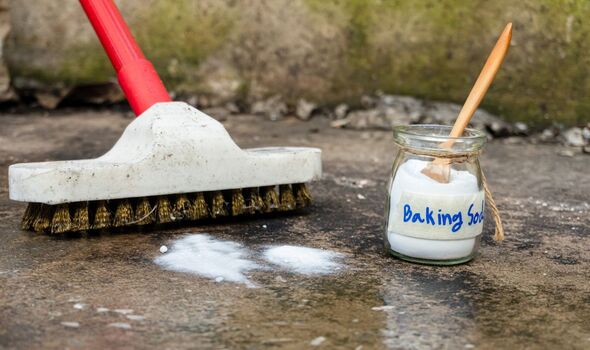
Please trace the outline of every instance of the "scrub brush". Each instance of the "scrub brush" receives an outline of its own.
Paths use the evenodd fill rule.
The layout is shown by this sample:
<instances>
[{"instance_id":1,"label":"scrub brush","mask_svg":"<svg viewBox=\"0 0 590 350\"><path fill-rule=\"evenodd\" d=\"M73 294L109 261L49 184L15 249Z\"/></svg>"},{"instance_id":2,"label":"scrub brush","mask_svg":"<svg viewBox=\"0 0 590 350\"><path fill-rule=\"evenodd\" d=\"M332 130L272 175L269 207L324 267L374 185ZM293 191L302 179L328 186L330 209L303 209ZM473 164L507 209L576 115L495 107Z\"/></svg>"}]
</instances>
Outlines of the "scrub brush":
<instances>
[{"instance_id":1,"label":"scrub brush","mask_svg":"<svg viewBox=\"0 0 590 350\"><path fill-rule=\"evenodd\" d=\"M9 193L12 200L29 202L21 224L22 229L56 234L68 232L94 230L220 217L293 210L310 204L311 198L305 183L321 177L321 150L313 148L283 147L240 149L220 123L197 109L183 102L172 102L154 68L142 53L112 0L79 0L118 74L119 83L133 110L139 117L130 124L110 151L96 159L17 164L9 166Z\"/></svg>"}]
</instances>

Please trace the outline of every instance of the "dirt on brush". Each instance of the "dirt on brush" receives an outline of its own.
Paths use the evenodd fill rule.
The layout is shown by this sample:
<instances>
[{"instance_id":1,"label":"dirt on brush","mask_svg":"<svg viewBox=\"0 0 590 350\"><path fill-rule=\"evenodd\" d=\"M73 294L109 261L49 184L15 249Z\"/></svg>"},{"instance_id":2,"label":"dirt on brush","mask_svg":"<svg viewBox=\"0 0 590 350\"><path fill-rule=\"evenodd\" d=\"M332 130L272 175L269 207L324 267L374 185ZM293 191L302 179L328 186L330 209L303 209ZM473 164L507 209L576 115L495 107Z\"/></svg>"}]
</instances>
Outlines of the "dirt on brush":
<instances>
[{"instance_id":1,"label":"dirt on brush","mask_svg":"<svg viewBox=\"0 0 590 350\"><path fill-rule=\"evenodd\" d=\"M507 240L499 244L492 241L493 228L489 220L484 227L484 238L477 258L470 263L451 267L423 266L396 260L384 252L382 238L386 185L396 151L389 131L362 132L329 128L329 121L318 117L306 122L290 118L274 122L247 115L231 116L223 123L241 147L290 145L320 147L323 151L324 179L310 186L316 202L307 210L293 214L234 219L192 226L176 226L76 237L59 237L23 232L17 228L25 205L8 200L7 167L12 163L97 157L110 148L131 120L116 112L55 112L50 115L0 115L0 235L0 347L5 348L235 348L274 348L297 349L319 343L328 348L509 348L559 348L586 349L590 347L590 238L590 155L562 156L560 145L505 144L497 140L486 145L481 163L504 219ZM207 233L220 239L236 241L255 251L270 245L286 244L328 249L345 254L345 268L335 275L305 277L282 270L260 270L250 274L258 289L231 283L220 283L187 274L164 271L152 262L161 247L188 233ZM130 309L137 317L129 318L114 309Z\"/></svg>"}]
</instances>

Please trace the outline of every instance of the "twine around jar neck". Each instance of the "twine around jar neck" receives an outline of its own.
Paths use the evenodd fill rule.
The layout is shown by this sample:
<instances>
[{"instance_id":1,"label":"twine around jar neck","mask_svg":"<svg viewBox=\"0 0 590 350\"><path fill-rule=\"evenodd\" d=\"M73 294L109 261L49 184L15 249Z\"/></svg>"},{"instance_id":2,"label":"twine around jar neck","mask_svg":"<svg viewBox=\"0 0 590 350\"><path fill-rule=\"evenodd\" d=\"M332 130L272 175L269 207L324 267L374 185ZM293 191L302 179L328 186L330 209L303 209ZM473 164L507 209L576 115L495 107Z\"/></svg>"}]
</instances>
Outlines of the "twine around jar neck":
<instances>
[{"instance_id":1,"label":"twine around jar neck","mask_svg":"<svg viewBox=\"0 0 590 350\"><path fill-rule=\"evenodd\" d=\"M469 152L465 151L461 152L455 152L447 150L448 151L443 150L425 149L404 146L398 145L401 151L412 154L422 156L426 156L436 158L448 159L450 163L451 162L456 163L460 163L476 159L480 156L481 152L480 150L473 151Z\"/></svg>"},{"instance_id":2,"label":"twine around jar neck","mask_svg":"<svg viewBox=\"0 0 590 350\"><path fill-rule=\"evenodd\" d=\"M447 151L426 150L422 149L400 146L400 150L407 153L423 156L446 159L450 163L462 163L477 159L481 153L481 151L455 153ZM488 185L487 180L483 172L480 167L480 172L486 200L492 213L495 225L495 232L493 237L495 241L500 241L504 240L505 235L502 221L499 210L496 204Z\"/></svg>"},{"instance_id":3,"label":"twine around jar neck","mask_svg":"<svg viewBox=\"0 0 590 350\"><path fill-rule=\"evenodd\" d=\"M494 241L500 241L504 240L504 229L499 210L496 205L491 192L488 185L487 180L484 174L480 169L482 180L483 186L485 193L486 200L490 207L495 224L495 228Z\"/></svg>"}]
</instances>

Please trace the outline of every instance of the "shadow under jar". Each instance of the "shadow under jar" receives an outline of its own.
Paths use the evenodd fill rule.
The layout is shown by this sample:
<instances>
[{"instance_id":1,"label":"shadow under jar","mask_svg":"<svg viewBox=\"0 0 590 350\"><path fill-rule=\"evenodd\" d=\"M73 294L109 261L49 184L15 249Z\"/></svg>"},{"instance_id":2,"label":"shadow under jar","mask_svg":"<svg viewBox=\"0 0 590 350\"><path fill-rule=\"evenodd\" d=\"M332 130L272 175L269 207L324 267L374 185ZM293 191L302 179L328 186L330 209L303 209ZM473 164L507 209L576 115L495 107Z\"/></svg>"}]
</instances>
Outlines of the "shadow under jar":
<instances>
[{"instance_id":1,"label":"shadow under jar","mask_svg":"<svg viewBox=\"0 0 590 350\"><path fill-rule=\"evenodd\" d=\"M483 132L467 128L462 137L450 138L451 127L438 125L413 125L394 127L394 141L400 149L394 162L391 176L388 187L388 199L386 207L384 241L386 250L398 258L413 262L437 265L452 265L467 262L475 256L478 248L483 227L485 201L480 164L478 157L487 137ZM438 163L450 168L449 183L441 183L422 173L423 169L436 159Z\"/></svg>"}]
</instances>

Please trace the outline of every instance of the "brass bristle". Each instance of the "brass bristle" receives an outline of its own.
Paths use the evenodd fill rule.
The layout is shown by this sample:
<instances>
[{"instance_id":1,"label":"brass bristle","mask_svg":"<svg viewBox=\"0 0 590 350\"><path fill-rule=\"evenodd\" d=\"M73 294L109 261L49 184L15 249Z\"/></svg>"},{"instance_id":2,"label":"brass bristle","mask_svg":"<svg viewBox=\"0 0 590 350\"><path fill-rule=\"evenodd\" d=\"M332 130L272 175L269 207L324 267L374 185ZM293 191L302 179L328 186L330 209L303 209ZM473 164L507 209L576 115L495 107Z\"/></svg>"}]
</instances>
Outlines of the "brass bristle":
<instances>
[{"instance_id":1,"label":"brass bristle","mask_svg":"<svg viewBox=\"0 0 590 350\"><path fill-rule=\"evenodd\" d=\"M111 210L115 207L106 200L101 200L94 202L79 202L72 204L72 216L68 204L50 205L35 203L29 203L22 218L21 225L22 230L32 230L39 232L63 233L69 231L84 231L92 229L101 229L131 225L146 225L154 223L166 223L174 221L203 219L209 217L216 218L230 215L235 216L246 214L253 214L257 212L268 213L274 211L286 211L310 205L313 199L304 183L289 185L279 185L277 190L277 186L266 186L258 188L240 189L231 189L231 203L226 202L230 195L230 190L224 192L218 191L207 193L200 192L194 194L180 194L175 196L172 205L168 196L158 196L155 205L146 197L135 199L123 199L116 201L117 205L113 216ZM89 208L95 208L93 216L89 212ZM131 201L136 205L135 211ZM91 226L91 217L94 221Z\"/></svg>"},{"instance_id":2,"label":"brass bristle","mask_svg":"<svg viewBox=\"0 0 590 350\"><path fill-rule=\"evenodd\" d=\"M227 216L228 212L226 206L225 200L221 191L217 191L213 193L212 198L211 213L211 217L214 218L222 216Z\"/></svg>"},{"instance_id":3,"label":"brass bristle","mask_svg":"<svg viewBox=\"0 0 590 350\"><path fill-rule=\"evenodd\" d=\"M197 193L195 199L193 207L193 211L194 211L193 215L195 220L202 219L208 217L208 207L203 193L201 192Z\"/></svg>"},{"instance_id":4,"label":"brass bristle","mask_svg":"<svg viewBox=\"0 0 590 350\"><path fill-rule=\"evenodd\" d=\"M249 196L247 210L248 208L248 213L253 214L255 214L255 212L259 212L263 211L264 206L264 202L261 196L260 195L258 188L252 188L249 192Z\"/></svg>"},{"instance_id":5,"label":"brass bristle","mask_svg":"<svg viewBox=\"0 0 590 350\"><path fill-rule=\"evenodd\" d=\"M133 209L128 199L122 199L119 203L115 212L113 223L113 227L118 227L125 226L131 223L133 219Z\"/></svg>"},{"instance_id":6,"label":"brass bristle","mask_svg":"<svg viewBox=\"0 0 590 350\"><path fill-rule=\"evenodd\" d=\"M135 223L138 225L145 225L153 223L156 219L155 210L153 210L147 197L143 197L138 200L135 213Z\"/></svg>"},{"instance_id":7,"label":"brass bristle","mask_svg":"<svg viewBox=\"0 0 590 350\"><path fill-rule=\"evenodd\" d=\"M295 184L292 186L295 197L295 199L297 207L304 207L310 205L312 202L312 198L307 187L304 183L298 183L300 184Z\"/></svg>"},{"instance_id":8,"label":"brass bristle","mask_svg":"<svg viewBox=\"0 0 590 350\"><path fill-rule=\"evenodd\" d=\"M188 198L186 194L181 194L176 196L174 207L172 214L174 221L179 221L184 219L193 220L194 218L194 212L191 203Z\"/></svg>"},{"instance_id":9,"label":"brass bristle","mask_svg":"<svg viewBox=\"0 0 590 350\"><path fill-rule=\"evenodd\" d=\"M263 208L263 212L267 213L277 209L279 208L279 199L277 194L275 190L275 186L268 186L262 188L263 193L262 195L264 203Z\"/></svg>"},{"instance_id":10,"label":"brass bristle","mask_svg":"<svg viewBox=\"0 0 590 350\"><path fill-rule=\"evenodd\" d=\"M292 210L296 208L296 204L294 196L290 185L280 185L279 187L280 199L280 209L281 211L285 211Z\"/></svg>"},{"instance_id":11,"label":"brass bristle","mask_svg":"<svg viewBox=\"0 0 590 350\"><path fill-rule=\"evenodd\" d=\"M59 204L56 208L52 218L51 227L51 233L63 233L71 229L71 219L68 204Z\"/></svg>"},{"instance_id":12,"label":"brass bristle","mask_svg":"<svg viewBox=\"0 0 590 350\"><path fill-rule=\"evenodd\" d=\"M88 202L80 202L75 206L74 213L72 221L71 230L74 231L85 231L90 229L90 222L89 217Z\"/></svg>"},{"instance_id":13,"label":"brass bristle","mask_svg":"<svg viewBox=\"0 0 590 350\"><path fill-rule=\"evenodd\" d=\"M231 203L232 211L232 215L235 216L243 214L245 210L245 200L241 189L235 189L233 190L232 191L232 205Z\"/></svg>"},{"instance_id":14,"label":"brass bristle","mask_svg":"<svg viewBox=\"0 0 590 350\"><path fill-rule=\"evenodd\" d=\"M41 232L45 231L49 229L51 225L51 221L54 208L52 205L41 204L41 206L39 214L33 223L33 230L37 232Z\"/></svg>"},{"instance_id":15,"label":"brass bristle","mask_svg":"<svg viewBox=\"0 0 590 350\"><path fill-rule=\"evenodd\" d=\"M30 230L33 226L33 224L40 213L41 209L41 204L39 203L28 203L27 207L23 216L21 223L21 229L24 230Z\"/></svg>"},{"instance_id":16,"label":"brass bristle","mask_svg":"<svg viewBox=\"0 0 590 350\"><path fill-rule=\"evenodd\" d=\"M159 196L157 202L157 222L160 223L167 223L172 221L172 211L170 203L167 197L165 196Z\"/></svg>"},{"instance_id":17,"label":"brass bristle","mask_svg":"<svg viewBox=\"0 0 590 350\"><path fill-rule=\"evenodd\" d=\"M97 202L94 223L92 227L94 229L104 229L110 227L111 223L111 213L107 205L107 202L103 200Z\"/></svg>"}]
</instances>

